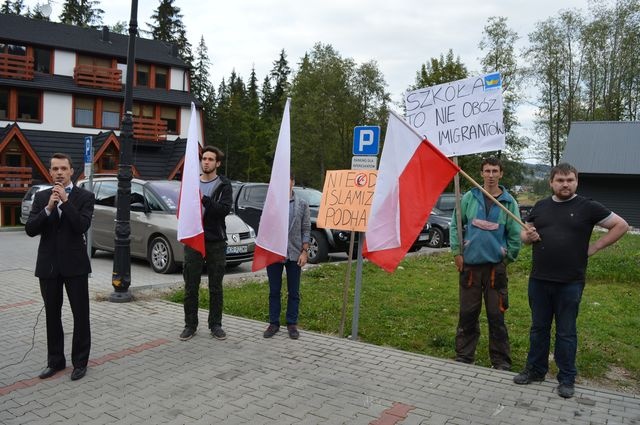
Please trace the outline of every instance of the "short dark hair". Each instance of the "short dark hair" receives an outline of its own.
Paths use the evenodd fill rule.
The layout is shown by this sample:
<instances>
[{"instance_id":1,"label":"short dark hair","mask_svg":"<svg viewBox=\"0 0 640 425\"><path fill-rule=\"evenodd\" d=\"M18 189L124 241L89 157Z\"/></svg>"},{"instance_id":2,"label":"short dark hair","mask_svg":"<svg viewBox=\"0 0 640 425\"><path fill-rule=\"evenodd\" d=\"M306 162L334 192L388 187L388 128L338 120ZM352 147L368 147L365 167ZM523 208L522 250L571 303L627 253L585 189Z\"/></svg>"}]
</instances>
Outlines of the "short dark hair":
<instances>
[{"instance_id":1,"label":"short dark hair","mask_svg":"<svg viewBox=\"0 0 640 425\"><path fill-rule=\"evenodd\" d=\"M550 181L554 181L553 180L556 174L570 175L568 174L573 173L574 173L577 180L578 176L578 172L576 168L568 163L559 163L551 169L550 176Z\"/></svg>"},{"instance_id":2,"label":"short dark hair","mask_svg":"<svg viewBox=\"0 0 640 425\"><path fill-rule=\"evenodd\" d=\"M499 167L500 171L503 171L503 168L501 160L495 157L489 157L485 159L484 159L481 164L480 171L483 171L485 165L489 164L490 165Z\"/></svg>"},{"instance_id":3,"label":"short dark hair","mask_svg":"<svg viewBox=\"0 0 640 425\"><path fill-rule=\"evenodd\" d=\"M66 159L68 162L71 169L73 168L72 160L70 156L66 154L62 153L54 153L51 158L52 159Z\"/></svg>"},{"instance_id":4,"label":"short dark hair","mask_svg":"<svg viewBox=\"0 0 640 425\"><path fill-rule=\"evenodd\" d=\"M211 152L215 154L216 156L216 162L220 162L224 160L224 154L220 149L216 147L211 145L206 145L202 150L202 154L201 152L200 159L201 159L205 152Z\"/></svg>"}]
</instances>

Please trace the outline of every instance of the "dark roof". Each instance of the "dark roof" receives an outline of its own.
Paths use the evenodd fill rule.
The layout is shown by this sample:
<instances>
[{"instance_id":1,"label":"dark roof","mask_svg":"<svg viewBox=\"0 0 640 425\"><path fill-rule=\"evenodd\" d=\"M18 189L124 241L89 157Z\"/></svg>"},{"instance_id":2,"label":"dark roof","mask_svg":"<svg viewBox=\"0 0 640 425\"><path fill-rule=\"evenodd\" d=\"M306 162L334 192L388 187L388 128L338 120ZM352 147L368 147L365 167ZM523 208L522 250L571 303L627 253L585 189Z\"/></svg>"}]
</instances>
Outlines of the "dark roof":
<instances>
[{"instance_id":1,"label":"dark roof","mask_svg":"<svg viewBox=\"0 0 640 425\"><path fill-rule=\"evenodd\" d=\"M571 128L562 158L562 162L567 162L576 167L579 173L610 174L640 175L640 122L615 122L607 121L599 122L572 122Z\"/></svg>"},{"instance_id":2,"label":"dark roof","mask_svg":"<svg viewBox=\"0 0 640 425\"><path fill-rule=\"evenodd\" d=\"M84 95L107 97L123 100L125 93L124 88L120 91L107 90L78 86L71 76L54 75L35 73L32 81L17 79L0 78L0 86L20 87L30 89ZM193 94L186 92L175 90L168 90L143 87L133 87L133 100L184 106L189 106L192 101L198 106L201 106L201 102L199 102Z\"/></svg>"},{"instance_id":3,"label":"dark roof","mask_svg":"<svg viewBox=\"0 0 640 425\"><path fill-rule=\"evenodd\" d=\"M85 53L91 55L113 57L123 60L127 58L129 36L109 32L108 41L102 41L102 30L87 28L41 20L27 18L22 16L10 14L0 14L0 39L17 43L49 47ZM169 43L136 37L136 60L187 68L185 62L173 54L175 47Z\"/></svg>"},{"instance_id":4,"label":"dark roof","mask_svg":"<svg viewBox=\"0 0 640 425\"><path fill-rule=\"evenodd\" d=\"M173 141L167 140L161 144L142 143L134 142L132 163L144 179L166 179L184 154L186 143L185 139L177 139ZM71 156L74 166L74 173L73 180L75 181L84 170L84 134L20 129L42 162L47 165L52 154L56 152L63 152ZM93 135L94 152L97 152L113 132L109 131Z\"/></svg>"}]
</instances>

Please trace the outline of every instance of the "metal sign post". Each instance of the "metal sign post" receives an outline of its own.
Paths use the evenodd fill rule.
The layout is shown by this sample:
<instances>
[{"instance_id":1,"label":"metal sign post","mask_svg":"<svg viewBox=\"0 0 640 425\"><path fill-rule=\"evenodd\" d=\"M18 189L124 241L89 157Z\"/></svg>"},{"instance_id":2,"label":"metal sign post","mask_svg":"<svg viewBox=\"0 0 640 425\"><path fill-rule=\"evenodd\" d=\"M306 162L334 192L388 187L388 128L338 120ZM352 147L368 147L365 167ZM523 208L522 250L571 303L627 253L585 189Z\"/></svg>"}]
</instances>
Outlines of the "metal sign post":
<instances>
[{"instance_id":1,"label":"metal sign post","mask_svg":"<svg viewBox=\"0 0 640 425\"><path fill-rule=\"evenodd\" d=\"M84 136L84 174L85 178L88 178L89 190L93 192L93 158L94 154L93 149L92 136ZM91 258L92 244L92 225L90 225L86 235L87 247L87 251L89 258Z\"/></svg>"}]
</instances>

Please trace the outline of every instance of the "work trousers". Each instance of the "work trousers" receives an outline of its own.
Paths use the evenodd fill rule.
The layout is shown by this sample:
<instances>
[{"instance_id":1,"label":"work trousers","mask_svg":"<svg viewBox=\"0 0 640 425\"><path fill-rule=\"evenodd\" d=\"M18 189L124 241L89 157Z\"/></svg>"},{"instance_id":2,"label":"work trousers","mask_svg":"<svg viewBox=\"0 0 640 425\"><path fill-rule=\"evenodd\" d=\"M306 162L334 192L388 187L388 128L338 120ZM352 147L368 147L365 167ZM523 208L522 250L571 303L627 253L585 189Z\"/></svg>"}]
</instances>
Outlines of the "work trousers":
<instances>
[{"instance_id":1,"label":"work trousers","mask_svg":"<svg viewBox=\"0 0 640 425\"><path fill-rule=\"evenodd\" d=\"M479 265L464 265L463 270L460 274L459 280L460 309L456 337L456 360L465 363L473 363L480 334L479 317L484 299L489 331L489 351L491 364L494 368L509 370L512 364L508 334L504 319L504 313L508 307L508 281L505 263Z\"/></svg>"}]
</instances>

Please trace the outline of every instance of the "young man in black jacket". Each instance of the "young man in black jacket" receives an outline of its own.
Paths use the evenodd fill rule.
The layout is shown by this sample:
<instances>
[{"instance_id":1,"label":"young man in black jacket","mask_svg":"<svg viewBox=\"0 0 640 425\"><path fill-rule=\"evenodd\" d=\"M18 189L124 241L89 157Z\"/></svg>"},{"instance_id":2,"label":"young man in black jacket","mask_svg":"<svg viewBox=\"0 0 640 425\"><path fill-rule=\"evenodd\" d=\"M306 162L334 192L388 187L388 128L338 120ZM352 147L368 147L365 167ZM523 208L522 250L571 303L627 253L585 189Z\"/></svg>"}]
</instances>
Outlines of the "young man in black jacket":
<instances>
[{"instance_id":1,"label":"young man in black jacket","mask_svg":"<svg viewBox=\"0 0 640 425\"><path fill-rule=\"evenodd\" d=\"M221 324L223 305L223 295L222 282L225 271L226 253L226 231L225 218L231 210L232 202L232 189L230 181L225 177L216 173L224 158L223 152L214 146L206 146L203 150L201 156L201 164L200 188L202 208L203 226L205 237L205 257L192 248L185 246L184 253L183 277L185 282L185 297L184 301L185 321L185 327L179 338L184 341L191 339L196 334L198 323L198 297L202 271L206 262L208 276L209 300L209 309L208 324L212 337L222 340L227 338Z\"/></svg>"}]
</instances>

